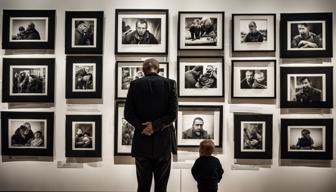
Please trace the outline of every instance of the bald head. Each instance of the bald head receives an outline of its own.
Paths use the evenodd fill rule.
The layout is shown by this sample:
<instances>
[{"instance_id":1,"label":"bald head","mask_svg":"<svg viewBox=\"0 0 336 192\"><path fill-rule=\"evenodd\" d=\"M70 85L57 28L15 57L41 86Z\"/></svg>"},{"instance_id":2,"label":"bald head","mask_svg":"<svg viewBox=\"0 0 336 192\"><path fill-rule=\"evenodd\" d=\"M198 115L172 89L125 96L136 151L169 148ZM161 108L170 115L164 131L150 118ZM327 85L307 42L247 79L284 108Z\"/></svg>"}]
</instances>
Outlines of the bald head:
<instances>
[{"instance_id":1,"label":"bald head","mask_svg":"<svg viewBox=\"0 0 336 192\"><path fill-rule=\"evenodd\" d=\"M151 59L146 59L143 64L143 71L145 74L146 75L150 74L151 73L158 73L159 71L159 61L155 60L157 59L149 58Z\"/></svg>"}]
</instances>

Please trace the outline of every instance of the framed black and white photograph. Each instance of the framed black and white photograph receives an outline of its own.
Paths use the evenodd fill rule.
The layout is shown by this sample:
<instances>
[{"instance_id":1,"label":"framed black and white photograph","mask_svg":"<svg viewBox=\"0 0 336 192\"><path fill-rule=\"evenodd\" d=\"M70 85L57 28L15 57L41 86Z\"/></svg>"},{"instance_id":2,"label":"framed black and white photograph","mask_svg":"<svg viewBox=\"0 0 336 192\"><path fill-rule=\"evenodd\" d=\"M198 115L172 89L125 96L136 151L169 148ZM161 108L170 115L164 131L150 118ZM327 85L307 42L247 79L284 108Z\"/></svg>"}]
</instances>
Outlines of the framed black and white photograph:
<instances>
[{"instance_id":1,"label":"framed black and white photograph","mask_svg":"<svg viewBox=\"0 0 336 192\"><path fill-rule=\"evenodd\" d=\"M130 82L139 78L141 78L145 75L142 68L143 64L143 61L117 61L116 64L116 81L115 79L116 85L115 84L116 90L116 98L118 99L122 99L127 97L127 93L130 85ZM168 78L169 72L169 63L167 62L160 62L159 67L159 74L160 76Z\"/></svg>"},{"instance_id":2,"label":"framed black and white photograph","mask_svg":"<svg viewBox=\"0 0 336 192\"><path fill-rule=\"evenodd\" d=\"M232 52L246 52L250 51L257 52L274 52L276 48L276 14L232 14Z\"/></svg>"},{"instance_id":3,"label":"framed black and white photograph","mask_svg":"<svg viewBox=\"0 0 336 192\"><path fill-rule=\"evenodd\" d=\"M3 49L54 49L55 39L55 10L3 10L3 23L2 46Z\"/></svg>"},{"instance_id":4,"label":"framed black and white photograph","mask_svg":"<svg viewBox=\"0 0 336 192\"><path fill-rule=\"evenodd\" d=\"M276 98L276 60L232 60L232 73L231 90L231 94L232 98Z\"/></svg>"},{"instance_id":5,"label":"framed black and white photograph","mask_svg":"<svg viewBox=\"0 0 336 192\"><path fill-rule=\"evenodd\" d=\"M103 50L103 27L104 11L67 11L66 13L65 34L65 54L102 54Z\"/></svg>"},{"instance_id":6,"label":"framed black and white photograph","mask_svg":"<svg viewBox=\"0 0 336 192\"><path fill-rule=\"evenodd\" d=\"M177 75L178 93L179 97L224 97L224 57L214 57L210 56L208 57L178 57L177 65Z\"/></svg>"},{"instance_id":7,"label":"framed black and white photograph","mask_svg":"<svg viewBox=\"0 0 336 192\"><path fill-rule=\"evenodd\" d=\"M180 105L179 107L177 121L176 119L177 139L177 143L178 147L198 147L201 141L205 139L212 139L216 147L222 147L223 120L223 106L217 105L207 106L197 105L193 106L189 105Z\"/></svg>"},{"instance_id":8,"label":"framed black and white photograph","mask_svg":"<svg viewBox=\"0 0 336 192\"><path fill-rule=\"evenodd\" d=\"M316 159L333 160L333 119L281 119L281 159Z\"/></svg>"},{"instance_id":9,"label":"framed black and white photograph","mask_svg":"<svg viewBox=\"0 0 336 192\"><path fill-rule=\"evenodd\" d=\"M234 114L234 157L237 159L272 159L272 138L273 120L273 116L270 114Z\"/></svg>"},{"instance_id":10,"label":"framed black and white photograph","mask_svg":"<svg viewBox=\"0 0 336 192\"><path fill-rule=\"evenodd\" d=\"M117 101L116 103L115 114L115 133L114 154L117 156L124 156L131 155L131 150L133 137L135 129L132 125L125 120L124 115L125 102L121 101Z\"/></svg>"},{"instance_id":11,"label":"framed black and white photograph","mask_svg":"<svg viewBox=\"0 0 336 192\"><path fill-rule=\"evenodd\" d=\"M178 41L178 49L181 50L223 50L224 44L224 12L179 12L178 21L178 35L177 33Z\"/></svg>"},{"instance_id":12,"label":"framed black and white photograph","mask_svg":"<svg viewBox=\"0 0 336 192\"><path fill-rule=\"evenodd\" d=\"M50 103L54 102L54 85L55 59L41 59L19 58L21 59L4 58L3 61L2 101L5 102L45 102Z\"/></svg>"},{"instance_id":13,"label":"framed black and white photograph","mask_svg":"<svg viewBox=\"0 0 336 192\"><path fill-rule=\"evenodd\" d=\"M102 151L102 115L66 115L66 157L101 157Z\"/></svg>"},{"instance_id":14,"label":"framed black and white photograph","mask_svg":"<svg viewBox=\"0 0 336 192\"><path fill-rule=\"evenodd\" d=\"M102 56L67 56L66 59L67 63L66 64L66 98L70 99L71 98L102 98Z\"/></svg>"},{"instance_id":15,"label":"framed black and white photograph","mask_svg":"<svg viewBox=\"0 0 336 192\"><path fill-rule=\"evenodd\" d=\"M280 104L281 108L333 108L333 67L280 67L281 91L281 99Z\"/></svg>"},{"instance_id":16,"label":"framed black and white photograph","mask_svg":"<svg viewBox=\"0 0 336 192\"><path fill-rule=\"evenodd\" d=\"M115 52L117 54L164 54L162 55L168 54L168 9L116 9L116 13Z\"/></svg>"},{"instance_id":17,"label":"framed black and white photograph","mask_svg":"<svg viewBox=\"0 0 336 192\"><path fill-rule=\"evenodd\" d=\"M283 58L303 58L326 57L332 57L333 53L332 49L333 35L332 13L293 13L287 14L281 14L280 29L280 56Z\"/></svg>"},{"instance_id":18,"label":"framed black and white photograph","mask_svg":"<svg viewBox=\"0 0 336 192\"><path fill-rule=\"evenodd\" d=\"M53 145L54 127L53 123L54 117L54 112L1 112L2 144L2 155L5 156L53 156Z\"/></svg>"}]
</instances>

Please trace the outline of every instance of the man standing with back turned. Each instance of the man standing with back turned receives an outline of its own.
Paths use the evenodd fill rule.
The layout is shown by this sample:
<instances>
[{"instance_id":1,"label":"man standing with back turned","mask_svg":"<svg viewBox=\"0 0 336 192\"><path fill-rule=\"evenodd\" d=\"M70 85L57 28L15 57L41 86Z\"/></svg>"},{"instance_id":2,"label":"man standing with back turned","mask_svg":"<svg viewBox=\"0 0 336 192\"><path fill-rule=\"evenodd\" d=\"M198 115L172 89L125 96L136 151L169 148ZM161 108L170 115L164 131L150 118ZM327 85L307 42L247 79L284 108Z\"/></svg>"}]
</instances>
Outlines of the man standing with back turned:
<instances>
[{"instance_id":1,"label":"man standing with back turned","mask_svg":"<svg viewBox=\"0 0 336 192\"><path fill-rule=\"evenodd\" d=\"M176 82L158 75L159 69L159 62L154 59L148 59L144 61L143 68L145 77L132 81L129 88L124 113L125 118L129 123L135 127L135 130L132 143L132 155L135 159L138 185L138 192L149 192L151 187L152 178L154 174L155 188L155 192L166 192L170 172L171 160L171 153L176 154L176 140L175 129L173 125L177 115L177 105Z\"/></svg>"}]
</instances>

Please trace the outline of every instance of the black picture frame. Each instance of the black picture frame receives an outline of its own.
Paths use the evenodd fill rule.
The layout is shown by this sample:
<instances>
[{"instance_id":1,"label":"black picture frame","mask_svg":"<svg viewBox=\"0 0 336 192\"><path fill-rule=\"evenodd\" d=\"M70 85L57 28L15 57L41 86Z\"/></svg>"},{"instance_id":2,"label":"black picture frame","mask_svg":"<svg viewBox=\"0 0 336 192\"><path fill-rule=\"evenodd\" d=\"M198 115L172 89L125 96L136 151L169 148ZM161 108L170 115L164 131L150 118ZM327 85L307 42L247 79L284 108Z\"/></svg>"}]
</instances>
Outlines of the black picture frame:
<instances>
[{"instance_id":1,"label":"black picture frame","mask_svg":"<svg viewBox=\"0 0 336 192\"><path fill-rule=\"evenodd\" d=\"M65 156L68 157L101 157L102 155L102 115L66 115L66 147ZM83 123L90 122L90 123L94 122L94 141L92 148L94 149L89 149L87 150L83 149L79 150L73 149L73 124L74 122L78 122ZM92 142L92 138L91 137L91 142Z\"/></svg>"},{"instance_id":2,"label":"black picture frame","mask_svg":"<svg viewBox=\"0 0 336 192\"><path fill-rule=\"evenodd\" d=\"M319 13L282 13L280 23L280 58L312 58L333 57L333 20L333 14L330 12L323 12ZM326 35L321 34L325 39L325 50L288 50L288 31L291 29L288 29L288 22L294 22L297 21L325 21L325 31Z\"/></svg>"},{"instance_id":3,"label":"black picture frame","mask_svg":"<svg viewBox=\"0 0 336 192\"><path fill-rule=\"evenodd\" d=\"M121 74L119 74L119 68L122 67L123 64L139 64L138 68L139 67L142 68L143 62L144 61L116 61L115 79L115 99L126 99L127 95L127 93L121 93L121 87L119 83L119 78L121 78ZM160 62L159 65L164 67L166 70L166 74L165 74L168 79L169 77L169 62Z\"/></svg>"},{"instance_id":4,"label":"black picture frame","mask_svg":"<svg viewBox=\"0 0 336 192\"><path fill-rule=\"evenodd\" d=\"M324 118L322 119L281 119L281 159L304 159L325 160L332 160L333 158L333 119L329 118ZM289 126L325 126L325 135L323 135L325 138L325 150L324 152L314 151L310 152L306 151L291 151L289 150L288 141L288 132Z\"/></svg>"},{"instance_id":5,"label":"black picture frame","mask_svg":"<svg viewBox=\"0 0 336 192\"><path fill-rule=\"evenodd\" d=\"M259 13L255 14L249 13L243 14L232 14L231 30L232 34L232 51L233 53L244 52L275 52L276 50L276 36L277 32L276 25L276 14L272 13ZM235 29L235 23L236 19L235 18L240 16L245 17L251 16L250 18L254 16L258 17L263 16L268 16L273 17L272 22L273 20L273 26L272 24L273 30L273 36L272 41L273 39L273 44L272 49L245 49L241 50L237 49L237 46L235 42L235 37L238 37L234 34L236 34Z\"/></svg>"},{"instance_id":6,"label":"black picture frame","mask_svg":"<svg viewBox=\"0 0 336 192\"><path fill-rule=\"evenodd\" d=\"M55 43L55 20L56 10L10 10L7 9L3 10L3 17L2 48L5 49L54 49ZM19 18L25 18L29 17L38 18L44 18L48 21L47 32L47 38L46 36L47 41L39 41L41 42L35 41L29 41L31 42L23 41L25 42L15 41L11 40L11 19L12 17Z\"/></svg>"},{"instance_id":7,"label":"black picture frame","mask_svg":"<svg viewBox=\"0 0 336 192\"><path fill-rule=\"evenodd\" d=\"M224 50L224 46L225 22L225 12L207 11L179 11L178 14L178 26L177 39L178 51L190 50L194 50L198 51L203 50ZM222 21L221 23L217 22L217 25L221 24L220 30L222 30L221 33L222 35L219 36L221 39L216 42L220 42L221 46L218 47L220 48L212 48L209 46L196 46L200 48L192 48L192 46L189 48L181 48L181 28L182 30L181 23L182 25L181 18L183 14L194 15L195 15L196 18L198 16L202 18L205 16L203 15L211 15L218 14L218 16L221 20ZM219 39L218 37L217 35L217 39Z\"/></svg>"},{"instance_id":8,"label":"black picture frame","mask_svg":"<svg viewBox=\"0 0 336 192\"><path fill-rule=\"evenodd\" d=\"M65 81L66 87L66 98L69 99L89 98L94 99L102 98L102 91L103 65L103 61L102 56L67 56L66 59L66 83ZM78 90L74 91L75 89L73 79L75 77L73 69L75 64L94 64L95 68L95 75L94 73L95 79L95 90L93 91L82 91Z\"/></svg>"},{"instance_id":9,"label":"black picture frame","mask_svg":"<svg viewBox=\"0 0 336 192\"><path fill-rule=\"evenodd\" d=\"M5 156L53 156L54 132L54 112L6 112L2 111L1 113L2 145L2 155ZM35 120L45 120L47 125L46 127L47 135L46 133L47 142L45 143L46 147L42 149L43 148L14 148L9 146L9 119L28 120L26 119Z\"/></svg>"},{"instance_id":10,"label":"black picture frame","mask_svg":"<svg viewBox=\"0 0 336 192\"><path fill-rule=\"evenodd\" d=\"M222 98L226 95L224 95L225 91L225 69L224 58L220 56L178 56L177 59L177 81L178 97L181 98ZM181 65L181 61L182 63L184 59L185 60L198 61L198 62L203 60L204 62L219 61L221 64L221 70L219 70L216 72L220 71L222 74L221 80L222 81L217 81L217 85L218 83L219 82L223 85L221 86L219 86L221 90L218 91L221 93L217 94L219 93L212 95L208 94L200 95L193 94L187 95L182 95L182 88L184 88L180 85L182 81L181 82L182 78L180 77L181 73L180 75L181 70L180 69Z\"/></svg>"},{"instance_id":11,"label":"black picture frame","mask_svg":"<svg viewBox=\"0 0 336 192\"><path fill-rule=\"evenodd\" d=\"M232 60L231 63L231 98L238 99L276 99L277 89L277 80L276 76L277 72L277 61L275 60ZM252 62L272 62L274 65L273 69L274 73L272 74L267 74L267 76L273 75L273 77L274 83L272 84L273 88L273 96L260 96L253 94L248 95L250 96L235 96L235 92L234 90L236 81L235 80L234 69L237 62L242 63L246 63L246 68L248 68L248 64ZM268 80L267 82L269 82ZM240 83L239 84L240 86Z\"/></svg>"},{"instance_id":12,"label":"black picture frame","mask_svg":"<svg viewBox=\"0 0 336 192\"><path fill-rule=\"evenodd\" d=\"M130 145L124 149L123 149L124 151L118 147L120 142L122 145L122 141L120 141L119 136L120 133L121 135L121 140L122 138L122 127L120 127L122 124L123 123L119 121L119 116L121 115L119 112L119 108L125 106L125 101L121 100L116 100L115 103L115 111L114 130L114 156L131 156L131 146L133 145ZM122 117L123 115L123 110L122 112ZM134 135L134 132L133 133ZM133 136L132 137L133 139Z\"/></svg>"},{"instance_id":13,"label":"black picture frame","mask_svg":"<svg viewBox=\"0 0 336 192\"><path fill-rule=\"evenodd\" d=\"M224 127L223 120L223 106L221 105L179 105L178 110L178 114L181 110L186 109L194 111L192 112L199 111L203 111L201 112L208 111L217 111L219 112L218 123L218 142L217 144L214 140L215 146L217 148L222 148L223 146L223 131ZM178 123L179 121L179 114L175 122L176 127L177 143L177 147L190 148L195 148L199 147L199 142L192 144L181 144L180 141L181 138L178 137L182 134L183 134L183 129L182 131L180 126L182 126ZM204 139L196 139L197 141L200 140L200 141ZM194 140L192 139L187 139L190 140Z\"/></svg>"},{"instance_id":14,"label":"black picture frame","mask_svg":"<svg viewBox=\"0 0 336 192\"><path fill-rule=\"evenodd\" d=\"M234 114L234 158L239 159L272 159L272 150L273 144L272 146L273 136L273 115L271 114ZM248 122L265 122L265 132L264 139L265 137L264 144L264 149L263 151L253 150L255 151L251 150L242 151L242 130L241 123L245 121Z\"/></svg>"},{"instance_id":15,"label":"black picture frame","mask_svg":"<svg viewBox=\"0 0 336 192\"><path fill-rule=\"evenodd\" d=\"M147 54L154 55L166 55L168 54L168 50L169 44L168 46L169 38L169 34L168 36L169 28L169 10L167 9L116 9L115 12L115 22L116 26L115 31L115 54L118 55L126 54L143 55L149 55ZM155 48L151 51L142 51L138 49L141 49L136 47L133 51L128 51L130 50L124 51L120 50L119 42L120 43L121 43L119 39L120 34L119 29L119 25L120 23L118 17L123 14L131 14L140 15L145 13L148 14L155 14L164 16L166 22L160 24L164 25L166 30L164 30L165 36L165 41L162 42L166 44L161 47L165 50L161 51L155 51L154 52Z\"/></svg>"},{"instance_id":16,"label":"black picture frame","mask_svg":"<svg viewBox=\"0 0 336 192\"><path fill-rule=\"evenodd\" d=\"M280 108L333 108L333 67L319 67L315 66L317 67L280 67ZM310 75L310 74L314 75L315 74L321 74L325 75L325 101L298 102L296 101L288 101L288 83L289 85L288 79L288 75L290 75L291 74L298 74L296 75L305 74ZM322 89L321 91L321 95L324 93Z\"/></svg>"},{"instance_id":17,"label":"black picture frame","mask_svg":"<svg viewBox=\"0 0 336 192\"><path fill-rule=\"evenodd\" d=\"M104 12L102 11L66 11L65 14L66 19L65 20L65 54L102 54L103 52L103 30L104 16ZM96 45L92 47L73 47L72 43L73 39L73 37L72 33L74 29L73 26L73 19L79 19L81 18L90 19L94 19L96 22L96 26L93 27L97 30L95 30L95 35Z\"/></svg>"},{"instance_id":18,"label":"black picture frame","mask_svg":"<svg viewBox=\"0 0 336 192\"><path fill-rule=\"evenodd\" d=\"M39 102L54 103L54 93L55 73L55 59L51 58L42 59L38 58L39 59L31 58L3 58L3 68L2 91L2 102ZM10 83L11 85L10 68L14 66L36 66L47 67L47 82L46 80L47 87L45 87L46 91L46 95L34 95L33 93L26 95L11 95L11 89Z\"/></svg>"}]
</instances>

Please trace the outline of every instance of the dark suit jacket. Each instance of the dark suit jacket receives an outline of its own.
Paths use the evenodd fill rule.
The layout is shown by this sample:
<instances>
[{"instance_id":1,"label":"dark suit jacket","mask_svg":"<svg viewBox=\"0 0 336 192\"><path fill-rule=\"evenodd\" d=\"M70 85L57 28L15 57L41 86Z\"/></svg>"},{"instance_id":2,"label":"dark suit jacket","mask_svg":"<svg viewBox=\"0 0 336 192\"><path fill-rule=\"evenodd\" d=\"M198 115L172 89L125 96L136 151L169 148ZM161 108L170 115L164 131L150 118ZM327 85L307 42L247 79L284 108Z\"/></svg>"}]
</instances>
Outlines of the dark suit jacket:
<instances>
[{"instance_id":1,"label":"dark suit jacket","mask_svg":"<svg viewBox=\"0 0 336 192\"><path fill-rule=\"evenodd\" d=\"M156 158L168 156L172 153L176 154L176 138L175 129L173 123L176 119L178 106L176 90L176 81L162 77L156 74L149 74L149 75L131 82L126 101L124 115L126 120L135 127L135 130L132 143L132 157ZM150 136L143 135L142 132L145 127L141 124L148 121L153 122L154 133Z\"/></svg>"},{"instance_id":2,"label":"dark suit jacket","mask_svg":"<svg viewBox=\"0 0 336 192\"><path fill-rule=\"evenodd\" d=\"M248 84L248 83L246 79L243 79L241 82L241 89L247 89L252 88L252 84L254 83Z\"/></svg>"}]
</instances>

